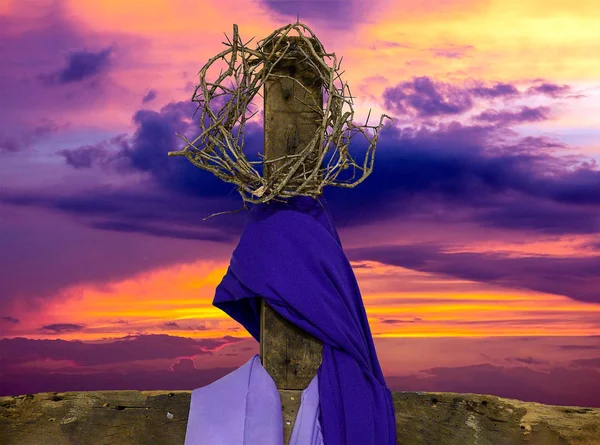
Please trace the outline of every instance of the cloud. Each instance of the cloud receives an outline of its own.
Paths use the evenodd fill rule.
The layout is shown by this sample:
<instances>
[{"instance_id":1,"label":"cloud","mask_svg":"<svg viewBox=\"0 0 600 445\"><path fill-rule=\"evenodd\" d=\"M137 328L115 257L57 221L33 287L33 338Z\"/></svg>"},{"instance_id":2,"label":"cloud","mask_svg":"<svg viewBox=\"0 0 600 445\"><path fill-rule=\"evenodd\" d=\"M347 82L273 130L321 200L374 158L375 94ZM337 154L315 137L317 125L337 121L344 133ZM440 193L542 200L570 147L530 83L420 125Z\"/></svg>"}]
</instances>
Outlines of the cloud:
<instances>
[{"instance_id":1,"label":"cloud","mask_svg":"<svg viewBox=\"0 0 600 445\"><path fill-rule=\"evenodd\" d=\"M7 367L16 368L26 363L37 360L69 361L74 366L96 366L131 362L139 360L173 359L184 356L190 357L196 355L209 354L226 345L237 343L244 339L227 336L214 339L195 339L171 336L164 334L132 335L102 343L86 343L79 341L51 340L38 340L22 338L4 339L0 340L0 344Z\"/></svg>"},{"instance_id":2,"label":"cloud","mask_svg":"<svg viewBox=\"0 0 600 445\"><path fill-rule=\"evenodd\" d=\"M527 357L513 357L515 358L509 357L505 358L506 361L510 363L517 362L517 363L521 363L529 365L542 365L550 363L546 360L537 359L530 356Z\"/></svg>"},{"instance_id":3,"label":"cloud","mask_svg":"<svg viewBox=\"0 0 600 445\"><path fill-rule=\"evenodd\" d=\"M471 109L473 105L470 95L466 91L462 89L443 82L436 82L425 76L420 77L416 77L409 81L402 82L394 87L386 88L383 95L385 106L397 113L401 114L414 111L420 117L430 117L461 114Z\"/></svg>"},{"instance_id":4,"label":"cloud","mask_svg":"<svg viewBox=\"0 0 600 445\"><path fill-rule=\"evenodd\" d=\"M598 369L570 369L563 367L555 367L547 371L538 371L525 367L503 367L486 364L476 364L471 366L429 368L421 372L429 374L425 377L411 375L386 377L386 381L391 390L468 393L483 394L553 405L592 407L600 407L600 398L598 390L598 383L600 376Z\"/></svg>"},{"instance_id":5,"label":"cloud","mask_svg":"<svg viewBox=\"0 0 600 445\"><path fill-rule=\"evenodd\" d=\"M232 242L235 238L230 234L200 229L192 230L187 230L180 228L175 228L171 229L163 227L153 227L142 222L103 221L99 222L94 222L90 223L90 227L97 229L127 233L138 233L155 236L176 239L198 240L202 241L225 242Z\"/></svg>"},{"instance_id":6,"label":"cloud","mask_svg":"<svg viewBox=\"0 0 600 445\"><path fill-rule=\"evenodd\" d=\"M177 362L172 365L171 368L174 372L179 372L177 373L184 372L192 372L196 371L195 365L193 360L188 358L182 358Z\"/></svg>"},{"instance_id":7,"label":"cloud","mask_svg":"<svg viewBox=\"0 0 600 445\"><path fill-rule=\"evenodd\" d=\"M156 90L152 89L147 92L147 94L143 97L142 101L143 103L147 103L150 102L156 98L157 94Z\"/></svg>"},{"instance_id":8,"label":"cloud","mask_svg":"<svg viewBox=\"0 0 600 445\"><path fill-rule=\"evenodd\" d=\"M600 187L600 173L594 163L586 163L583 157L565 157L552 153L563 145L543 137L515 138L511 130L496 124L468 125L453 122L441 123L434 127L421 126L393 127L383 131L377 149L373 173L358 188L347 190L329 188L324 191L339 226L365 224L396 217L423 219L443 212L455 220L472 221L485 226L504 228L511 230L531 230L543 233L594 233L600 229L600 196L597 192ZM351 153L359 158L366 146L359 140L351 149Z\"/></svg>"},{"instance_id":9,"label":"cloud","mask_svg":"<svg viewBox=\"0 0 600 445\"><path fill-rule=\"evenodd\" d=\"M410 245L384 245L369 247L345 249L348 258L353 261L376 261L386 264L473 281L496 284L504 287L533 290L546 293L562 295L581 301L600 304L600 277L597 272L600 268L600 256L577 257L537 256L515 257L507 253L476 253L472 252L450 253L444 251L442 247L431 244L412 244Z\"/></svg>"},{"instance_id":10,"label":"cloud","mask_svg":"<svg viewBox=\"0 0 600 445\"><path fill-rule=\"evenodd\" d=\"M20 320L11 316L2 316L4 317L0 317L0 319L12 324L16 324L20 323Z\"/></svg>"},{"instance_id":11,"label":"cloud","mask_svg":"<svg viewBox=\"0 0 600 445\"><path fill-rule=\"evenodd\" d=\"M79 82L96 77L108 71L110 61L110 57L114 50L111 46L97 52L85 51L72 51L67 56L67 63L64 68L54 73L41 75L39 78L45 83L49 85L60 85Z\"/></svg>"},{"instance_id":12,"label":"cloud","mask_svg":"<svg viewBox=\"0 0 600 445\"><path fill-rule=\"evenodd\" d=\"M183 144L174 133L194 136L199 130L192 118L196 105L190 102L173 102L156 111L141 109L134 114L135 132L129 136L118 135L100 144L61 151L58 155L76 170L102 168L118 175L116 185L98 187L31 190L4 189L0 201L24 211L42 209L69 215L89 230L78 229L73 222L66 231L64 221L40 229L18 227L19 237L0 234L0 240L11 253L6 257L19 258L23 265L12 262L3 266L13 278L5 290L10 299L26 293L54 292L61 286L86 280L117 279L130 273L179 261L188 261L203 255L193 244L177 244L178 240L210 241L227 246L234 242L243 229L243 214L220 216L204 221L209 214L241 208L241 200L233 186L194 166L186 158L168 158L166 152L181 148ZM450 220L510 231L526 231L553 235L597 233L600 229L600 173L595 163L569 152L565 157L567 145L544 137L531 136L520 138L507 125L502 119L466 124L455 122L424 125L393 126L381 134L372 175L355 189L328 188L324 191L337 227L342 228L397 218L438 223L440 213ZM548 259L540 258L529 277L519 276L510 278L515 286L556 292L586 301L595 299L590 286L559 272L554 276L568 278L551 289L540 281L545 263L552 272L558 267ZM260 124L247 125L244 152L252 159L264 147L263 131ZM485 86L475 83L459 93L474 96L510 95L511 89L504 84ZM105 259L83 258L83 254L68 251L74 241L89 251L106 251ZM367 147L364 140L355 138L349 151L360 163ZM26 280L26 264L39 264L44 276L35 282ZM52 229L62 234L54 246L44 238ZM512 267L507 259L477 257L479 261L501 261L504 268ZM59 253L64 260L64 271L49 260ZM35 248L24 250L15 239L28 239ZM593 268L597 266L593 258L578 266ZM432 81L428 85L438 94L437 83ZM573 274L576 262L565 264ZM467 263L461 273L472 275Z\"/></svg>"},{"instance_id":13,"label":"cloud","mask_svg":"<svg viewBox=\"0 0 600 445\"><path fill-rule=\"evenodd\" d=\"M84 330L86 326L76 324L64 323L54 324L44 326L39 329L43 330L50 331L57 334L68 332L75 332Z\"/></svg>"},{"instance_id":14,"label":"cloud","mask_svg":"<svg viewBox=\"0 0 600 445\"><path fill-rule=\"evenodd\" d=\"M20 136L10 136L0 133L0 152L17 152L22 151L28 148L33 144L43 139L47 136L54 134L68 126L69 125L59 125L52 121L45 119L41 125L36 126L29 130L22 132Z\"/></svg>"},{"instance_id":15,"label":"cloud","mask_svg":"<svg viewBox=\"0 0 600 445\"><path fill-rule=\"evenodd\" d=\"M182 366L175 365L167 370L138 370L126 372L108 371L95 372L90 374L82 373L74 373L72 369L61 370L49 372L23 371L17 374L13 373L4 373L0 383L0 395L11 395L34 394L42 392L50 392L118 390L191 390L205 386L234 371L238 367L228 367L205 369L190 369L186 359L182 359Z\"/></svg>"},{"instance_id":16,"label":"cloud","mask_svg":"<svg viewBox=\"0 0 600 445\"><path fill-rule=\"evenodd\" d=\"M595 357L597 358L583 359L578 359L570 361L571 365L583 368L589 368L593 369L600 370L600 357Z\"/></svg>"},{"instance_id":17,"label":"cloud","mask_svg":"<svg viewBox=\"0 0 600 445\"><path fill-rule=\"evenodd\" d=\"M66 164L76 169L88 169L97 166L106 166L118 162L121 156L121 152L117 149L124 149L128 143L128 139L126 134L120 134L107 141L103 141L93 145L86 145L71 149L65 149L57 151L56 154L64 157Z\"/></svg>"},{"instance_id":18,"label":"cloud","mask_svg":"<svg viewBox=\"0 0 600 445\"><path fill-rule=\"evenodd\" d=\"M174 321L173 322L169 322L165 323L162 327L163 329L174 330L180 330L199 331L203 331L211 329L204 325L189 325L183 326L178 323Z\"/></svg>"},{"instance_id":19,"label":"cloud","mask_svg":"<svg viewBox=\"0 0 600 445\"><path fill-rule=\"evenodd\" d=\"M505 126L547 120L550 108L545 106L533 107L524 106L518 111L499 110L488 109L472 118L477 121L495 123L495 124Z\"/></svg>"},{"instance_id":20,"label":"cloud","mask_svg":"<svg viewBox=\"0 0 600 445\"><path fill-rule=\"evenodd\" d=\"M524 108L518 113L488 111L486 123L469 125L452 122L435 125L394 126L382 132L378 145L374 170L370 177L356 189L326 188L325 195L340 226L360 224L399 216L424 215L446 207L461 210L462 217L485 225L513 230L537 230L543 233L591 233L598 229L598 214L600 174L595 163L573 155L562 157L553 152L566 145L543 137L517 138L507 125L518 120L532 119L548 111L543 107L538 109ZM134 187L105 188L66 195L54 195L6 191L0 199L7 203L22 206L40 206L94 219L87 222L91 227L122 232L135 232L188 239L204 239L205 233L185 227L212 213L241 208L241 200L233 186L194 166L185 158L168 158L166 153L183 145L174 133L194 135L198 128L190 119L196 107L191 102L175 102L162 107L159 111L141 110L133 115L137 129L131 137L118 136L105 143L59 152L70 165L79 169L106 166L124 173L144 173L150 182L143 184L144 193ZM252 161L263 146L263 131L258 124L247 124L244 151ZM218 231L239 230L242 226L234 214L202 222L203 227ZM367 148L364 140L354 138L349 151L360 162ZM202 208L203 212L190 220L189 207ZM177 222L179 226L163 226L167 222Z\"/></svg>"},{"instance_id":21,"label":"cloud","mask_svg":"<svg viewBox=\"0 0 600 445\"><path fill-rule=\"evenodd\" d=\"M102 112L108 109L116 111L140 93L126 90L122 83L114 83L110 76L111 72L135 66L138 70L144 61L134 55L147 51L151 44L150 40L146 37L129 32L113 32L103 29L93 30L74 16L67 2L63 1L31 0L27 2L12 2L10 14L0 17L0 40L2 44L2 80L0 84L0 93L3 108L11 111L2 115L2 139L19 142L21 133L27 133L46 117L51 115L56 122L81 121L80 113L87 113L90 109L99 111L103 120Z\"/></svg>"},{"instance_id":22,"label":"cloud","mask_svg":"<svg viewBox=\"0 0 600 445\"><path fill-rule=\"evenodd\" d=\"M423 321L421 318L416 317L410 320L390 319L383 319L382 318L381 323L388 324L396 324L409 323L413 323Z\"/></svg>"},{"instance_id":23,"label":"cloud","mask_svg":"<svg viewBox=\"0 0 600 445\"><path fill-rule=\"evenodd\" d=\"M476 82L476 86L471 87L467 90L473 95L480 98L493 99L500 97L513 97L521 95L517 88L513 85L506 83L497 83L490 87L485 86L480 82Z\"/></svg>"},{"instance_id":24,"label":"cloud","mask_svg":"<svg viewBox=\"0 0 600 445\"><path fill-rule=\"evenodd\" d=\"M600 349L600 345L576 345L569 344L565 345L558 345L557 348L565 350L593 350Z\"/></svg>"},{"instance_id":25,"label":"cloud","mask_svg":"<svg viewBox=\"0 0 600 445\"><path fill-rule=\"evenodd\" d=\"M444 47L438 47L430 48L429 51L432 52L435 57L454 58L462 58L467 57L466 54L471 51L475 49L475 47L471 45L448 45Z\"/></svg>"},{"instance_id":26,"label":"cloud","mask_svg":"<svg viewBox=\"0 0 600 445\"><path fill-rule=\"evenodd\" d=\"M302 1L294 0L260 0L260 2L269 10L277 14L293 20L290 21L295 23L298 15L301 23L308 23L311 28L319 35L318 31L313 27L313 23L330 28L345 29L352 28L361 23L367 22L373 19L375 14L378 10L378 6L382 6L386 4L387 0L371 0L367 8L363 0L321 0L317 1L311 0Z\"/></svg>"},{"instance_id":27,"label":"cloud","mask_svg":"<svg viewBox=\"0 0 600 445\"><path fill-rule=\"evenodd\" d=\"M527 94L540 94L547 95L553 97L559 97L570 92L571 90L570 86L566 85L560 85L552 83L544 82L539 85L533 86L527 89Z\"/></svg>"}]
</instances>

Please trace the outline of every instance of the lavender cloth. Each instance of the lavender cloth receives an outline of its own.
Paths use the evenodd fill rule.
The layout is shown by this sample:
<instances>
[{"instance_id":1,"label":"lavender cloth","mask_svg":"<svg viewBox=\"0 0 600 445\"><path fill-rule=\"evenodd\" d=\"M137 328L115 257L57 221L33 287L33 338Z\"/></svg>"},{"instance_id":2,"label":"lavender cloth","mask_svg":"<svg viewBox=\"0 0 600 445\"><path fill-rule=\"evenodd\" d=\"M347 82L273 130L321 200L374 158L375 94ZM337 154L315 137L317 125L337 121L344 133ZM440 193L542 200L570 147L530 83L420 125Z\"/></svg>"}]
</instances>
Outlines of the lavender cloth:
<instances>
[{"instance_id":1,"label":"lavender cloth","mask_svg":"<svg viewBox=\"0 0 600 445\"><path fill-rule=\"evenodd\" d=\"M302 196L289 199L284 203L279 202L255 205L251 208L245 228L238 245L234 251L226 274L217 288L213 304L241 324L256 340L260 342L260 298L264 298L280 315L323 342L322 363L318 371L318 386L320 413L319 419L325 445L396 445L395 415L391 393L387 387L378 361L359 288L351 266L344 253L340 240L322 196L317 199Z\"/></svg>"},{"instance_id":2,"label":"lavender cloth","mask_svg":"<svg viewBox=\"0 0 600 445\"><path fill-rule=\"evenodd\" d=\"M280 396L273 380L262 366L259 356L255 355L245 364L236 370L211 384L193 391L191 401L184 445L283 445L283 434ZM302 393L301 404L293 430L290 445L324 445L318 420L319 406L318 375Z\"/></svg>"}]
</instances>

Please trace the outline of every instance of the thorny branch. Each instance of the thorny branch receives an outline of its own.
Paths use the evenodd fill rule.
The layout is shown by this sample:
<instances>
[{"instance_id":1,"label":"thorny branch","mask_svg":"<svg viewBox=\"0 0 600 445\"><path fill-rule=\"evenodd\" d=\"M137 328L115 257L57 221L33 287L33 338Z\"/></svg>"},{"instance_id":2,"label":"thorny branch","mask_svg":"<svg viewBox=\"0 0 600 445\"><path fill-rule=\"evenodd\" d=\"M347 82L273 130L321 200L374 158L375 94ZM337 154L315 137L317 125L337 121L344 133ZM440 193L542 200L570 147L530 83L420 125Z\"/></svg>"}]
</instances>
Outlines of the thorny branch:
<instances>
[{"instance_id":1,"label":"thorny branch","mask_svg":"<svg viewBox=\"0 0 600 445\"><path fill-rule=\"evenodd\" d=\"M328 185L352 188L364 181L372 172L376 143L385 118L393 120L383 113L377 126L368 126L368 121L362 126L354 124L353 96L347 83L341 81L340 65L334 53L326 53L321 43L306 25L298 22L278 29L257 44L257 49L251 49L247 46L253 39L244 44L239 37L237 25L233 24L233 39L222 43L229 48L209 59L199 73L200 82L190 99L198 104L201 113L200 120L201 134L192 141L185 136L177 134L186 144L182 150L169 152L168 156L184 156L197 167L211 172L224 181L236 185L244 203L244 207L233 212L248 208L247 203L257 204L301 195L315 197L321 194L324 187ZM249 162L242 150L244 143L244 124L257 113L247 116L248 108L257 94L262 97L259 91L270 75L290 79L301 88L307 88L293 77L272 73L273 69L292 50L300 51L306 61L320 78L328 97L325 109L318 110L323 117L315 137L298 153L281 158ZM347 151L351 138L361 132L369 143L364 161L360 167ZM209 68L220 59L228 66L214 82L207 81L206 75ZM293 30L297 31L300 37L307 45L308 51L283 39ZM254 168L254 164L266 164L278 161L268 178L262 175ZM352 167L354 174L350 180L337 180L339 172ZM215 115L214 104L228 97L227 101ZM327 153L332 153L327 165L322 165ZM373 136L367 135L366 128L373 128ZM230 77L230 88L222 85ZM325 62L325 58L334 60L331 66ZM360 177L355 178L357 169L362 172ZM317 50L312 45L309 38L316 42ZM335 86L335 81L340 81L341 87ZM208 218L218 215L229 212L215 213ZM237 133L234 137L234 129L237 125ZM343 111L345 104L350 110ZM264 48L271 48L268 53Z\"/></svg>"}]
</instances>

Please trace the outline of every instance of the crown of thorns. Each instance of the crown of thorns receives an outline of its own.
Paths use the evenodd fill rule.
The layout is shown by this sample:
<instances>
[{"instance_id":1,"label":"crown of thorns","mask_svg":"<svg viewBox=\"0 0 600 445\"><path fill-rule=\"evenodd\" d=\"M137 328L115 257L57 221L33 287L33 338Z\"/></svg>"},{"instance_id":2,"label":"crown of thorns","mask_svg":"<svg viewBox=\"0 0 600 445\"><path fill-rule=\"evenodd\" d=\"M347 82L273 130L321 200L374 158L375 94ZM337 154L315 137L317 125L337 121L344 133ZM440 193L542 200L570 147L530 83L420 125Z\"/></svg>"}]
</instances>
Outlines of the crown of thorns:
<instances>
[{"instance_id":1,"label":"crown of thorns","mask_svg":"<svg viewBox=\"0 0 600 445\"><path fill-rule=\"evenodd\" d=\"M255 204L297 196L319 196L326 185L352 188L364 181L372 171L377 140L385 118L393 120L383 113L377 126L367 126L371 110L364 125L355 125L352 120L354 115L352 96L348 84L341 81L340 65L334 53L326 53L321 43L306 25L298 22L278 29L257 44L256 50L247 46L253 39L244 44L239 37L237 25L233 25L233 39L222 43L229 48L209 59L199 72L199 84L191 97L201 110L200 123L202 133L191 142L186 136L177 134L186 144L181 151L168 152L168 156L184 156L195 166L211 172L224 181L235 184L243 200L245 210L248 202ZM301 88L308 90L298 79L272 70L279 62L293 57L299 57L313 69L327 95L326 107L311 107L319 115L319 127L310 141L302 150L274 159L268 159L258 152L261 161L249 161L242 150L244 143L243 125L257 113L247 116L248 107L257 94L262 97L260 89L270 76L290 79ZM358 133L363 133L369 144L362 165L358 165L348 151L350 139ZM228 67L214 82L207 82L206 75L208 70L217 60L223 60ZM210 102L228 97L227 102L215 114ZM348 168L354 169L351 179L337 180L339 173ZM258 164L269 165L271 174L261 175L253 165ZM298 45L286 36L294 30L305 44ZM223 84L227 77L236 81L229 88ZM323 166L326 153L331 153L330 160ZM367 135L366 128L373 128L373 136ZM324 59L332 59L331 67ZM340 87L336 86L335 81L342 83ZM363 173L357 178L357 170Z\"/></svg>"}]
</instances>

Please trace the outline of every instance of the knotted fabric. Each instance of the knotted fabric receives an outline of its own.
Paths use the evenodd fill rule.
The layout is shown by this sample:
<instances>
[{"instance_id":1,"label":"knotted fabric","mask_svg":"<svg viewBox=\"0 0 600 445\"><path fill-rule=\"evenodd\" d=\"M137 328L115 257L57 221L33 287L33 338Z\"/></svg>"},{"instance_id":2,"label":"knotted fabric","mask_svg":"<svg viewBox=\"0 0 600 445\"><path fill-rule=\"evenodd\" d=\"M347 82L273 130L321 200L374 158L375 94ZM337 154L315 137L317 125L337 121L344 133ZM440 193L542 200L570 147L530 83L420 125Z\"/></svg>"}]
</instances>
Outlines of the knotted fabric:
<instances>
[{"instance_id":1,"label":"knotted fabric","mask_svg":"<svg viewBox=\"0 0 600 445\"><path fill-rule=\"evenodd\" d=\"M359 287L327 208L325 199L300 196L281 202L271 202L252 206L240 241L233 253L227 272L217 287L213 304L241 324L256 340L260 342L260 298L264 298L272 308L288 321L315 337L323 343L322 362L318 370L319 420L325 445L396 445L395 415L391 393L387 387L377 357Z\"/></svg>"}]
</instances>

